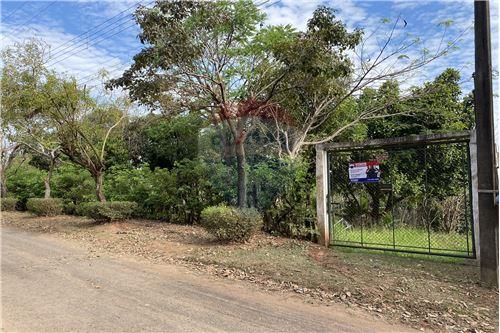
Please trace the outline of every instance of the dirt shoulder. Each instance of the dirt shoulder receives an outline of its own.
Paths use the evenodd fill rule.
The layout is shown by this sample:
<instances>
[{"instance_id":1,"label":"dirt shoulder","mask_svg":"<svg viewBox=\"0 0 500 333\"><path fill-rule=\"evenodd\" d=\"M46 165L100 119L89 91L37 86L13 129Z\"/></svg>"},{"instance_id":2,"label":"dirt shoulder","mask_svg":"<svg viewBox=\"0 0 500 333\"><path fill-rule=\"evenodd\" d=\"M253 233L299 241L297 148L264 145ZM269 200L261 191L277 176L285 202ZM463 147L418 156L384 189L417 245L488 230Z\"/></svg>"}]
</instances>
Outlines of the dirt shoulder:
<instances>
[{"instance_id":1,"label":"dirt shoulder","mask_svg":"<svg viewBox=\"0 0 500 333\"><path fill-rule=\"evenodd\" d=\"M495 332L498 326L498 291L482 287L478 283L478 268L470 265L421 260L390 255L339 251L318 246L314 244L261 234L245 244L219 244L202 229L196 226L184 226L146 220L135 220L106 224L96 224L87 219L70 216L40 218L24 213L3 212L1 224L32 231L53 234L59 237L79 242L95 253L105 252L138 256L154 263L169 262L179 264L195 270L225 278L248 281L257 284L261 289L274 292L293 291L307 302L328 305L341 303L351 307L364 309L373 315L395 323L401 323L419 329L432 329L436 331L463 332Z\"/></svg>"}]
</instances>

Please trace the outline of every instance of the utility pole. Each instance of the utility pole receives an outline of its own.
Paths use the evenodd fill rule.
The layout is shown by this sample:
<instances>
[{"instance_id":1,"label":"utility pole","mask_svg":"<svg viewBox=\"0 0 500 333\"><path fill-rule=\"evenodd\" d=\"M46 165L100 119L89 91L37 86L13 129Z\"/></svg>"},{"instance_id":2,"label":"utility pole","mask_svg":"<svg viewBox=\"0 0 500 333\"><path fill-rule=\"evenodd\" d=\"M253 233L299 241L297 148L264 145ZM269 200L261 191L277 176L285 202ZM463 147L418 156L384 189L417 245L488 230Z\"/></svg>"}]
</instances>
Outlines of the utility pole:
<instances>
[{"instance_id":1,"label":"utility pole","mask_svg":"<svg viewBox=\"0 0 500 333\"><path fill-rule=\"evenodd\" d=\"M477 144L478 198L481 277L482 282L488 285L498 286L498 257L497 253L498 229L498 207L495 203L495 197L497 193L495 186L495 158L493 136L493 105L491 48L490 35L490 24L489 1L474 1L475 57L474 92Z\"/></svg>"}]
</instances>

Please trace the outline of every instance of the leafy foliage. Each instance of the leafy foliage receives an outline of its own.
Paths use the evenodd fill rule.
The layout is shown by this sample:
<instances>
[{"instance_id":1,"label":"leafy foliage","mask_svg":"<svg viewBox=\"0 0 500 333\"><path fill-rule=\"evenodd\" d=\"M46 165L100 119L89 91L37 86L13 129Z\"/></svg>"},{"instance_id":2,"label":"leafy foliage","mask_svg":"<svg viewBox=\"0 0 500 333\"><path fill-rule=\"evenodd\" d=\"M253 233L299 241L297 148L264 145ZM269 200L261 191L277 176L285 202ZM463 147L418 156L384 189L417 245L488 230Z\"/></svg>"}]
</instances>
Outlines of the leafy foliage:
<instances>
[{"instance_id":1,"label":"leafy foliage","mask_svg":"<svg viewBox=\"0 0 500 333\"><path fill-rule=\"evenodd\" d=\"M74 164L64 163L56 170L53 179L54 195L59 198L63 199L66 205L70 203L77 205L83 202L91 201L95 198L94 187L94 181L88 171L79 166Z\"/></svg>"},{"instance_id":2,"label":"leafy foliage","mask_svg":"<svg viewBox=\"0 0 500 333\"><path fill-rule=\"evenodd\" d=\"M316 210L315 208L314 165L305 158L303 159L283 161L284 160L267 161L267 163L259 163L253 171L253 180L257 187L258 207L262 210L264 217L264 230L275 233L291 237L306 238L312 238L316 233L314 225L315 225Z\"/></svg>"},{"instance_id":3,"label":"leafy foliage","mask_svg":"<svg viewBox=\"0 0 500 333\"><path fill-rule=\"evenodd\" d=\"M172 169L177 161L185 159L195 159L198 154L198 138L201 125L201 118L194 113L186 116L168 117L151 115L147 117L136 119L125 128L125 141L127 142L129 155L136 165L147 163L153 171L156 167Z\"/></svg>"},{"instance_id":4,"label":"leafy foliage","mask_svg":"<svg viewBox=\"0 0 500 333\"><path fill-rule=\"evenodd\" d=\"M45 172L34 167L28 164L26 161L18 159L14 162L12 167L8 169L6 174L8 191L14 194L19 201L17 206L23 211L26 207L26 203L29 198L36 197L42 197L44 194L44 184Z\"/></svg>"},{"instance_id":5,"label":"leafy foliage","mask_svg":"<svg viewBox=\"0 0 500 333\"><path fill-rule=\"evenodd\" d=\"M18 199L10 197L6 197L4 198L0 198L0 206L2 211L15 211L18 201Z\"/></svg>"},{"instance_id":6,"label":"leafy foliage","mask_svg":"<svg viewBox=\"0 0 500 333\"><path fill-rule=\"evenodd\" d=\"M137 208L137 204L135 202L123 201L111 201L109 202L92 202L82 203L78 209L80 214L86 216L95 220L99 222L108 222L127 219L130 218Z\"/></svg>"},{"instance_id":7,"label":"leafy foliage","mask_svg":"<svg viewBox=\"0 0 500 333\"><path fill-rule=\"evenodd\" d=\"M138 213L144 216L180 223L196 223L199 219L200 213L204 207L222 202L209 179L210 169L208 165L198 160L183 160L175 165L172 170L157 168L153 171L146 165L136 169L118 169L111 172L108 178L107 187L107 194L113 200L125 200L139 203Z\"/></svg>"},{"instance_id":8,"label":"leafy foliage","mask_svg":"<svg viewBox=\"0 0 500 333\"><path fill-rule=\"evenodd\" d=\"M201 217L201 224L208 232L212 234L220 240L225 241L246 241L262 227L262 218L258 210L245 208L244 209L225 206L213 206L205 208L202 212Z\"/></svg>"},{"instance_id":9,"label":"leafy foliage","mask_svg":"<svg viewBox=\"0 0 500 333\"><path fill-rule=\"evenodd\" d=\"M51 216L60 215L63 211L63 204L61 199L57 198L29 198L26 204L27 210L39 216Z\"/></svg>"}]
</instances>

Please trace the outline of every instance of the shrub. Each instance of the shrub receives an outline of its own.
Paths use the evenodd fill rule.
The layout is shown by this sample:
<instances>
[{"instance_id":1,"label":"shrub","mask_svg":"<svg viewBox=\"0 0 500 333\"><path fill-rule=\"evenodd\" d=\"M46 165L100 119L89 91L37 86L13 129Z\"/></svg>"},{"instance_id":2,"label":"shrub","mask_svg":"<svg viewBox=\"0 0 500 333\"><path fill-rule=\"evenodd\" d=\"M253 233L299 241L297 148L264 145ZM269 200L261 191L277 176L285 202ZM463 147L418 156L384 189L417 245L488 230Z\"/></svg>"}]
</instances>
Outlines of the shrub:
<instances>
[{"instance_id":1,"label":"shrub","mask_svg":"<svg viewBox=\"0 0 500 333\"><path fill-rule=\"evenodd\" d=\"M27 201L30 198L42 197L44 193L44 179L46 174L45 171L40 170L28 164L22 164L22 161L18 161L16 160L12 166L6 172L6 183L8 192L12 193L18 199L17 208L21 210L25 210Z\"/></svg>"},{"instance_id":2,"label":"shrub","mask_svg":"<svg viewBox=\"0 0 500 333\"><path fill-rule=\"evenodd\" d=\"M201 224L207 231L215 236L220 240L227 241L245 241L247 240L262 227L263 223L260 213L254 209L242 209L231 207L220 205L222 206L212 206L204 209L201 214Z\"/></svg>"},{"instance_id":3,"label":"shrub","mask_svg":"<svg viewBox=\"0 0 500 333\"><path fill-rule=\"evenodd\" d=\"M263 213L264 219L264 231L289 237L313 239L317 233L314 222L316 217L315 206L315 182L314 163L306 157L292 161L270 159L258 164L251 170L250 177L255 189L249 193L255 204Z\"/></svg>"},{"instance_id":4,"label":"shrub","mask_svg":"<svg viewBox=\"0 0 500 333\"><path fill-rule=\"evenodd\" d=\"M87 202L95 200L95 183L88 171L76 165L64 163L59 166L55 171L52 180L53 195L64 200L65 203L72 202L76 205L83 202Z\"/></svg>"},{"instance_id":5,"label":"shrub","mask_svg":"<svg viewBox=\"0 0 500 333\"><path fill-rule=\"evenodd\" d=\"M4 211L14 211L16 210L16 206L18 202L19 201L15 198L9 197L5 198L1 198L0 200L1 204L1 210Z\"/></svg>"},{"instance_id":6,"label":"shrub","mask_svg":"<svg viewBox=\"0 0 500 333\"><path fill-rule=\"evenodd\" d=\"M63 204L61 199L55 198L29 198L26 205L28 210L29 211L39 216L53 216L61 214L63 210Z\"/></svg>"},{"instance_id":7,"label":"shrub","mask_svg":"<svg viewBox=\"0 0 500 333\"><path fill-rule=\"evenodd\" d=\"M77 211L77 206L74 202L70 201L63 203L63 213L69 215L78 215L76 209Z\"/></svg>"},{"instance_id":8,"label":"shrub","mask_svg":"<svg viewBox=\"0 0 500 333\"><path fill-rule=\"evenodd\" d=\"M198 222L203 208L220 203L221 199L208 176L210 172L209 166L199 160L184 160L176 163L172 170L157 168L152 171L147 165L134 169L111 169L107 174L105 186L106 195L110 200L123 201L132 201L138 203L137 215L154 219L168 219L169 222L194 224Z\"/></svg>"},{"instance_id":9,"label":"shrub","mask_svg":"<svg viewBox=\"0 0 500 333\"><path fill-rule=\"evenodd\" d=\"M110 202L94 202L82 203L78 209L78 214L84 215L93 219L97 221L103 222L107 222L126 219L132 216L132 215L138 206L135 202L125 201L114 201Z\"/></svg>"}]
</instances>

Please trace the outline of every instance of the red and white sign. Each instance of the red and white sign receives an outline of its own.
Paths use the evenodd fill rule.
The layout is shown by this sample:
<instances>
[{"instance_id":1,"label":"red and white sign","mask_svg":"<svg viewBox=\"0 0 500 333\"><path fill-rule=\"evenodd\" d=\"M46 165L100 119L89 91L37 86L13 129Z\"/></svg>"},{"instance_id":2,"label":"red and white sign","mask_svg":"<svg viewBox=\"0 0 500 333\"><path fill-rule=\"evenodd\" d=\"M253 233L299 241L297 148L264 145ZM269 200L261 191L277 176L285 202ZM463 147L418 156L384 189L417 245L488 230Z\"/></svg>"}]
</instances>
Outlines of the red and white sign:
<instances>
[{"instance_id":1,"label":"red and white sign","mask_svg":"<svg viewBox=\"0 0 500 333\"><path fill-rule=\"evenodd\" d=\"M378 182L380 179L380 166L378 161L369 161L365 162L349 163L349 178L351 182Z\"/></svg>"}]
</instances>

